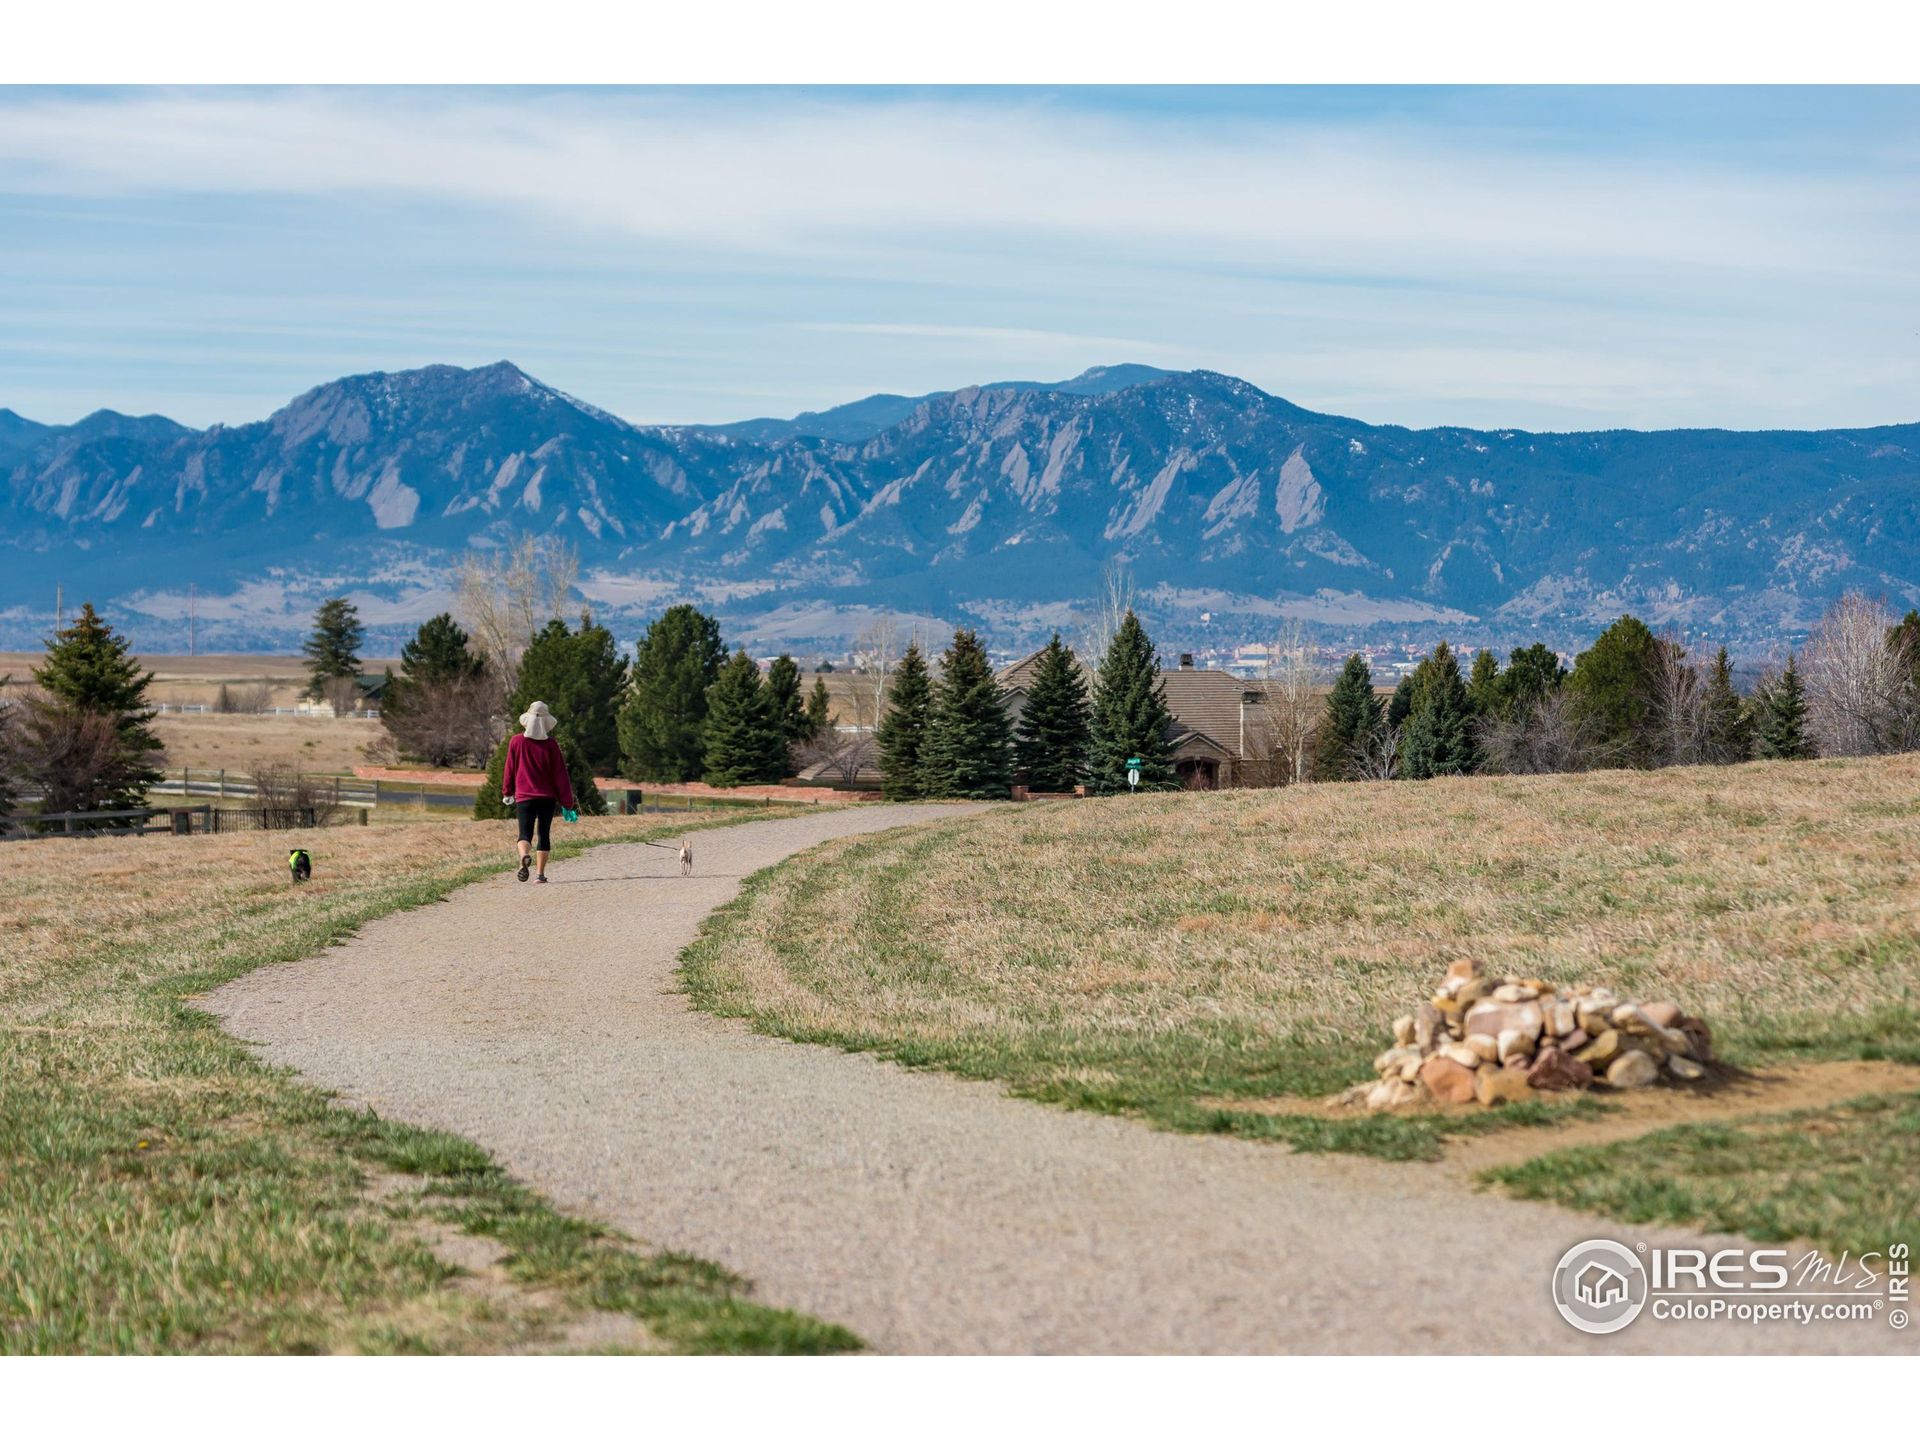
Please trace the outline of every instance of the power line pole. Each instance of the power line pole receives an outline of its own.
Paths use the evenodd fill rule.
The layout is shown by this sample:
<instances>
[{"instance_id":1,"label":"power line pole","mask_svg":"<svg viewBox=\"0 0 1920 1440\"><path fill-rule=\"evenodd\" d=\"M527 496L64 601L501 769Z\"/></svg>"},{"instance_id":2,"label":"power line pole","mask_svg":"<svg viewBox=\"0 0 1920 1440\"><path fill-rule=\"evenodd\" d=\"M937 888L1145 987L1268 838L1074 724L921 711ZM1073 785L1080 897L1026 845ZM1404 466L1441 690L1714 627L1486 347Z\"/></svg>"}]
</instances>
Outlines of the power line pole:
<instances>
[{"instance_id":1,"label":"power line pole","mask_svg":"<svg viewBox=\"0 0 1920 1440\"><path fill-rule=\"evenodd\" d=\"M56 632L63 627L63 586L57 581L56 586Z\"/></svg>"}]
</instances>

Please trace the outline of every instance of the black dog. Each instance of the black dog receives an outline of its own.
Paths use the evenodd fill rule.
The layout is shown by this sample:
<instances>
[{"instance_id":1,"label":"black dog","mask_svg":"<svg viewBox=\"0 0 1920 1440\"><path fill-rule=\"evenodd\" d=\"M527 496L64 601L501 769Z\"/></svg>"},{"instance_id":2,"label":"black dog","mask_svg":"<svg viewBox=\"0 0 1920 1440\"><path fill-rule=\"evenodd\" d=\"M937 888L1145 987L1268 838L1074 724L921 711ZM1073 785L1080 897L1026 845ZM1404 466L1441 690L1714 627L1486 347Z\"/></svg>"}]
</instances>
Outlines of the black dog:
<instances>
[{"instance_id":1,"label":"black dog","mask_svg":"<svg viewBox=\"0 0 1920 1440\"><path fill-rule=\"evenodd\" d=\"M293 882L297 884L309 880L312 874L312 865L309 853L304 849L296 848L289 853L288 861Z\"/></svg>"}]
</instances>

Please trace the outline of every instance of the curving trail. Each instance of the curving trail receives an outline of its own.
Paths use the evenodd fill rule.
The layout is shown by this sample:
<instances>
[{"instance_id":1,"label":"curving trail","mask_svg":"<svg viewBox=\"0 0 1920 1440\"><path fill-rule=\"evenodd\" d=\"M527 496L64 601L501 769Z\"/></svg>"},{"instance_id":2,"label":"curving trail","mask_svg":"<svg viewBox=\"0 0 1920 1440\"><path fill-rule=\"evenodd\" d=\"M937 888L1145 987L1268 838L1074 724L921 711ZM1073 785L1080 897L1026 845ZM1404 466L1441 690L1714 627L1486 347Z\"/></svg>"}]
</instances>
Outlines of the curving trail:
<instances>
[{"instance_id":1,"label":"curving trail","mask_svg":"<svg viewBox=\"0 0 1920 1440\"><path fill-rule=\"evenodd\" d=\"M1301 1155L1241 1140L1161 1133L1131 1121L1073 1113L1008 1098L991 1086L766 1037L692 1010L674 989L676 958L711 909L736 895L742 876L833 837L922 822L967 823L950 810L874 805L694 834L699 874L682 880L672 853L639 845L604 846L554 866L549 886L518 885L505 873L439 904L374 922L350 941L301 963L263 968L217 991L204 1003L267 1058L396 1118L467 1134L564 1208L599 1217L646 1243L712 1258L754 1281L756 1298L847 1324L877 1349L898 1352L1628 1352L1913 1350L1915 1342L1880 1323L1768 1327L1638 1322L1614 1336L1591 1340L1565 1325L1547 1294L1556 1260L1574 1240L1654 1238L1654 1232L1467 1191L1438 1167Z\"/></svg>"}]
</instances>

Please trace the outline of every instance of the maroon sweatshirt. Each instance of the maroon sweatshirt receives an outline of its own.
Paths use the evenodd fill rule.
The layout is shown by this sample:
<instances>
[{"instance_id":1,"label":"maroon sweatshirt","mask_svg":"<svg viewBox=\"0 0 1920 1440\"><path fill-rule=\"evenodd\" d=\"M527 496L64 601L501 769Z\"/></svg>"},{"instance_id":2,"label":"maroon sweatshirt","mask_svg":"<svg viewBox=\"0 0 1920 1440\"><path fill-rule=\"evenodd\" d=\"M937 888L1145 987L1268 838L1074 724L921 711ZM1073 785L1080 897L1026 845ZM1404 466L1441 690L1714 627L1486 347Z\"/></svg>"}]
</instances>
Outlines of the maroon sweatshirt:
<instances>
[{"instance_id":1,"label":"maroon sweatshirt","mask_svg":"<svg viewBox=\"0 0 1920 1440\"><path fill-rule=\"evenodd\" d=\"M515 800L544 797L554 799L563 810L577 807L561 746L552 738L533 740L522 734L510 736L502 784L503 796Z\"/></svg>"}]
</instances>

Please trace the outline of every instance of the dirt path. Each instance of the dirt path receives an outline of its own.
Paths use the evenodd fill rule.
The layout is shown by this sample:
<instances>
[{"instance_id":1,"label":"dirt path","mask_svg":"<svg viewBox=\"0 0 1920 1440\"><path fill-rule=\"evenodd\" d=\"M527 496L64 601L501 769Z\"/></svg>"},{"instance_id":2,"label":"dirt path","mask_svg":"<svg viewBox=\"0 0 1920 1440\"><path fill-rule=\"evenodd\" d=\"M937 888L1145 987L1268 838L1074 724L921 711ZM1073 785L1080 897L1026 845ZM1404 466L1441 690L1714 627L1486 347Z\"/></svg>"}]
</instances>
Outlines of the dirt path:
<instances>
[{"instance_id":1,"label":"dirt path","mask_svg":"<svg viewBox=\"0 0 1920 1440\"><path fill-rule=\"evenodd\" d=\"M673 989L677 953L746 874L829 838L929 820L926 809L880 805L695 834L699 875L681 880L672 853L640 846L605 846L554 867L555 884L519 886L504 874L438 905L377 921L349 942L299 964L265 968L214 993L207 1005L267 1056L392 1117L466 1133L565 1208L601 1217L647 1243L711 1257L753 1280L757 1298L848 1324L878 1349L898 1352L1911 1351L1914 1343L1880 1322L1789 1327L1638 1321L1617 1335L1591 1340L1561 1321L1547 1293L1556 1261L1571 1243L1596 1235L1657 1241L1656 1233L1465 1190L1446 1168L1305 1155L1225 1138L1158 1133L1132 1121L1072 1113L1007 1098L994 1087L761 1036L692 1010Z\"/></svg>"}]
</instances>

